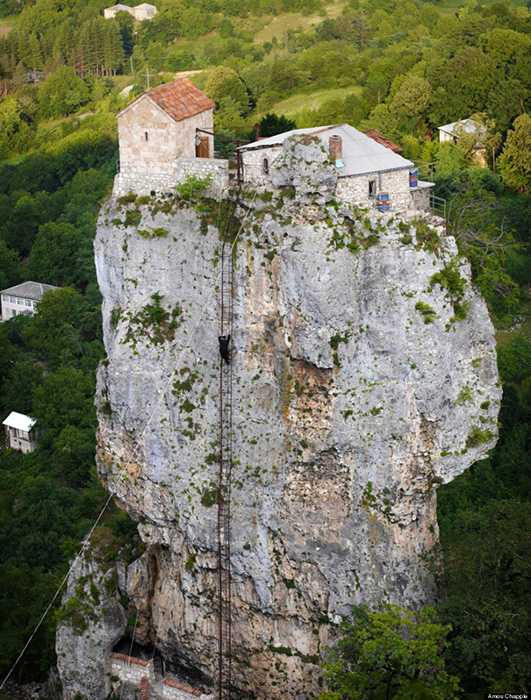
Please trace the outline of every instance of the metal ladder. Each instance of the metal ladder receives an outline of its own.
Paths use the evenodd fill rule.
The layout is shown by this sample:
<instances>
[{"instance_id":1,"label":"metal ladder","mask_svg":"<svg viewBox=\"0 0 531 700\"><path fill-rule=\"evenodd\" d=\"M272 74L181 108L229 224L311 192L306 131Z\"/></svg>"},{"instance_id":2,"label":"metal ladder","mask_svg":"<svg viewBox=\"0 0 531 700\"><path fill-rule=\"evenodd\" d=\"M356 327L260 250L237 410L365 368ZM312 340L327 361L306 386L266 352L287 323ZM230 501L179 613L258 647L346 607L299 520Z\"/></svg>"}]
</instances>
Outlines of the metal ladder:
<instances>
[{"instance_id":1,"label":"metal ladder","mask_svg":"<svg viewBox=\"0 0 531 700\"><path fill-rule=\"evenodd\" d=\"M231 546L230 525L231 475L233 463L232 444L232 357L228 365L220 356L219 387L219 467L217 534L218 540L218 636L219 646L218 669L218 700L231 700L231 654L232 650L231 623L231 577L230 560ZM232 246L224 241L221 253L220 304L220 335L232 335L233 303L233 261Z\"/></svg>"}]
</instances>

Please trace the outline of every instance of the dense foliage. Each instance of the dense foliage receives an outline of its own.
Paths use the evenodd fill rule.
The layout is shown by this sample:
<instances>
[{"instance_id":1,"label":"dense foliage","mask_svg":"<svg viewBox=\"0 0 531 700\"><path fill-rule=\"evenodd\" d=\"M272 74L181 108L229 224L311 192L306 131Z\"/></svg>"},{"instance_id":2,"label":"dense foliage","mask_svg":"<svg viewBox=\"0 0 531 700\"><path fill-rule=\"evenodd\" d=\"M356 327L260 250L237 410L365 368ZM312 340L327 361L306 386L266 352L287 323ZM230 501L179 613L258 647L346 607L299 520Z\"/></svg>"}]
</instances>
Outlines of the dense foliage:
<instances>
[{"instance_id":1,"label":"dense foliage","mask_svg":"<svg viewBox=\"0 0 531 700\"><path fill-rule=\"evenodd\" d=\"M341 638L326 658L325 667L330 690L321 695L319 700L412 700L416 698L428 700L456 700L459 687L458 679L448 674L445 668L445 652L448 646L447 635L452 627L440 625L435 610L426 607L417 613L389 604L382 603L377 611L371 611L364 606L354 608L351 618L343 621L340 626Z\"/></svg>"},{"instance_id":2,"label":"dense foliage","mask_svg":"<svg viewBox=\"0 0 531 700\"><path fill-rule=\"evenodd\" d=\"M37 452L26 455L3 449L0 454L0 676L7 673L49 603L74 554L107 499L97 477L94 460L96 419L94 406L95 368L102 357L100 297L96 282L92 246L92 242L100 198L108 191L114 169L115 147L110 134L88 128L65 137L14 165L0 166L0 280L3 288L28 278L51 284L63 282L70 286L45 294L34 317L19 316L0 324L0 412L3 418L12 410L35 416L43 432ZM15 678L27 680L40 678L54 660L53 616L48 617L16 670ZM19 254L25 255L24 264L19 263Z\"/></svg>"},{"instance_id":3,"label":"dense foliage","mask_svg":"<svg viewBox=\"0 0 531 700\"><path fill-rule=\"evenodd\" d=\"M531 203L531 15L528 8L503 1L352 0L340 5L311 0L160 0L154 20L137 23L124 11L111 20L103 20L104 0L0 0L0 212L0 289L28 279L66 286L58 293L45 296L34 318L16 318L0 326L0 407L3 416L13 409L36 416L46 431L39 452L26 456L0 451L0 675L10 667L50 599L69 559L101 506L104 495L94 472L94 370L102 355L98 292L94 271L92 241L97 211L115 172L117 153L114 113L143 90L149 68L151 85L171 79L174 71L205 69L192 79L216 102L216 130L245 137L258 121L263 137L293 128L346 121L361 129L374 128L401 145L404 156L420 163L421 178L431 170L438 196L445 200L448 223L500 328L523 322L522 331L505 332L498 362L504 383L500 441L491 456L439 491L439 514L444 572L440 585L446 596L438 609L444 626L452 625L446 668L469 691L529 688L529 501L531 497L531 344L525 332L531 269L530 233ZM374 613L364 610L344 626L345 638L365 652L357 633L382 623L397 649L403 648L396 632L410 613L389 609ZM53 661L53 625L47 620L17 671L21 679L37 678ZM437 127L470 116L481 126L481 136L462 133L457 143L438 144ZM394 687L395 697L428 697L425 686ZM127 85L135 85L126 98L119 91ZM436 625L438 644L445 645L440 627Z\"/></svg>"}]
</instances>

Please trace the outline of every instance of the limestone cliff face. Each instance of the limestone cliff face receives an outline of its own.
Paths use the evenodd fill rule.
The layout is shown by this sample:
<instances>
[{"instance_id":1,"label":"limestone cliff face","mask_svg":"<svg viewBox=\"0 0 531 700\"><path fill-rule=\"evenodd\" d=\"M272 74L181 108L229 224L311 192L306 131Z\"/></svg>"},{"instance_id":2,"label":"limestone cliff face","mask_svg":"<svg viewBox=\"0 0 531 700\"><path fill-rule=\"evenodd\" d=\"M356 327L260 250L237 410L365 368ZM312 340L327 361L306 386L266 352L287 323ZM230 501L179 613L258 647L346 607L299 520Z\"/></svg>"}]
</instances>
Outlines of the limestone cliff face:
<instances>
[{"instance_id":1,"label":"limestone cliff face","mask_svg":"<svg viewBox=\"0 0 531 700\"><path fill-rule=\"evenodd\" d=\"M267 202L251 196L234 210L242 225L235 247L234 332L233 354L234 450L232 537L234 678L242 696L263 699L308 698L319 692L317 659L352 605L388 600L415 607L433 598L433 581L423 558L437 544L436 487L461 473L494 445L499 400L493 331L484 302L471 284L468 263L458 258L453 239L385 217L377 219L331 202L321 206L287 198ZM97 270L103 298L104 338L109 360L100 368L97 399L100 420L98 464L103 483L139 522L139 531L148 549L129 577L128 592L141 612L140 642L154 641L168 663L196 669L206 685L214 678L216 643L216 549L219 355L218 348L220 230L225 230L229 204L190 205L163 195L121 206L112 198L101 212L95 247Z\"/></svg>"}]
</instances>

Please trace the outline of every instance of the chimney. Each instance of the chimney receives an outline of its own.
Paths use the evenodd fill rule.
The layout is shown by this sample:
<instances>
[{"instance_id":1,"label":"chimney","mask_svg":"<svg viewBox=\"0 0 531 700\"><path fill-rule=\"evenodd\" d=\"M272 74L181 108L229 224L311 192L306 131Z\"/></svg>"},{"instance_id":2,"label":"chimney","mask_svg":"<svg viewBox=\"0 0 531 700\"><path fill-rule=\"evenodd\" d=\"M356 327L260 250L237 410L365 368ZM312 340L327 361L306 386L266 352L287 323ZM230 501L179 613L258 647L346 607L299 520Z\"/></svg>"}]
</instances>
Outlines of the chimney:
<instances>
[{"instance_id":1,"label":"chimney","mask_svg":"<svg viewBox=\"0 0 531 700\"><path fill-rule=\"evenodd\" d=\"M342 138L338 135L332 135L329 139L329 151L330 157L337 167L343 167L342 154Z\"/></svg>"}]
</instances>

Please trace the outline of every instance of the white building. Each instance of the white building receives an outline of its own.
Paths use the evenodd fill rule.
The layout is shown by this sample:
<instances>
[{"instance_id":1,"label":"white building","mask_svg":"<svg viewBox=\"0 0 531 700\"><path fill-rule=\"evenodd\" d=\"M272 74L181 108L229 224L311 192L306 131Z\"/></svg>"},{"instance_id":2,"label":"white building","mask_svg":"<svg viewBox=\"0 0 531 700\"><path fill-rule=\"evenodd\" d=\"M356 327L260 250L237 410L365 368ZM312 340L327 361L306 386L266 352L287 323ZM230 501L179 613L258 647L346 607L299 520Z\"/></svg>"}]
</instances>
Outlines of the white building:
<instances>
[{"instance_id":1,"label":"white building","mask_svg":"<svg viewBox=\"0 0 531 700\"><path fill-rule=\"evenodd\" d=\"M117 4L113 6L104 9L104 19L114 18L119 12L127 12L133 16L135 20L140 21L153 18L157 14L158 10L154 5L147 3L143 3L134 7L121 4Z\"/></svg>"},{"instance_id":2,"label":"white building","mask_svg":"<svg viewBox=\"0 0 531 700\"><path fill-rule=\"evenodd\" d=\"M7 320L17 315L33 315L38 302L42 300L44 292L60 289L52 285L28 281L10 288L0 291L1 299L1 312L3 321Z\"/></svg>"},{"instance_id":3,"label":"white building","mask_svg":"<svg viewBox=\"0 0 531 700\"><path fill-rule=\"evenodd\" d=\"M299 139L303 143L312 140L319 144L327 166L335 166L332 180L337 177L334 194L337 200L365 207L375 207L382 211L426 210L429 205L429 189L434 184L420 181L414 164L389 148L347 124L294 130L245 145L239 149L242 156L243 180L246 184L274 189L279 181L278 174L292 157Z\"/></svg>"},{"instance_id":4,"label":"white building","mask_svg":"<svg viewBox=\"0 0 531 700\"><path fill-rule=\"evenodd\" d=\"M439 135L439 142L442 143L446 142L457 143L460 137L464 134L468 134L473 136L477 136L480 141L485 131L485 127L479 123L471 119L464 119L459 121L438 127Z\"/></svg>"},{"instance_id":5,"label":"white building","mask_svg":"<svg viewBox=\"0 0 531 700\"><path fill-rule=\"evenodd\" d=\"M25 453L34 451L38 447L35 427L36 419L30 417L16 412L11 412L7 418L3 422L5 430L6 440L7 445L13 449L19 450Z\"/></svg>"},{"instance_id":6,"label":"white building","mask_svg":"<svg viewBox=\"0 0 531 700\"><path fill-rule=\"evenodd\" d=\"M125 12L131 13L132 8L129 6L121 4L117 4L115 5L104 9L104 19L114 18L118 12L124 11Z\"/></svg>"},{"instance_id":7,"label":"white building","mask_svg":"<svg viewBox=\"0 0 531 700\"><path fill-rule=\"evenodd\" d=\"M158 13L157 9L154 5L147 3L143 3L130 9L130 12L138 22L147 19L151 19Z\"/></svg>"}]
</instances>

